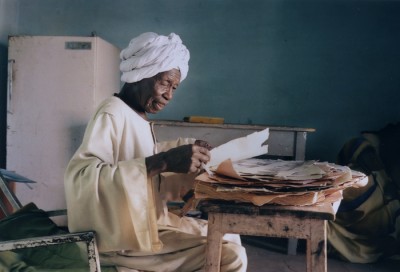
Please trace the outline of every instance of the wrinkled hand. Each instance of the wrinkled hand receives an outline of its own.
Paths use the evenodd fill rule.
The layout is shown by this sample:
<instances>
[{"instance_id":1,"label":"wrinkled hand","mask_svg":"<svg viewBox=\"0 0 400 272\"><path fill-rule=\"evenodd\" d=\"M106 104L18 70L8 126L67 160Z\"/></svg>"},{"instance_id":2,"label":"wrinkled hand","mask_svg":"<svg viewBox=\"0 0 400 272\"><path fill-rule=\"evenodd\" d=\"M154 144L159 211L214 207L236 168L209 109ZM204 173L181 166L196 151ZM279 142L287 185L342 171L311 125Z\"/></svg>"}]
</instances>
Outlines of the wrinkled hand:
<instances>
[{"instance_id":1,"label":"wrinkled hand","mask_svg":"<svg viewBox=\"0 0 400 272\"><path fill-rule=\"evenodd\" d=\"M185 145L174 148L164 153L164 159L167 165L165 170L169 172L184 173L198 173L201 168L202 163L207 163L210 159L210 153L207 147L196 144L188 144L190 145Z\"/></svg>"},{"instance_id":2,"label":"wrinkled hand","mask_svg":"<svg viewBox=\"0 0 400 272\"><path fill-rule=\"evenodd\" d=\"M207 148L208 150L212 150L213 148L207 141L201 140L196 140L194 144L199 146Z\"/></svg>"}]
</instances>

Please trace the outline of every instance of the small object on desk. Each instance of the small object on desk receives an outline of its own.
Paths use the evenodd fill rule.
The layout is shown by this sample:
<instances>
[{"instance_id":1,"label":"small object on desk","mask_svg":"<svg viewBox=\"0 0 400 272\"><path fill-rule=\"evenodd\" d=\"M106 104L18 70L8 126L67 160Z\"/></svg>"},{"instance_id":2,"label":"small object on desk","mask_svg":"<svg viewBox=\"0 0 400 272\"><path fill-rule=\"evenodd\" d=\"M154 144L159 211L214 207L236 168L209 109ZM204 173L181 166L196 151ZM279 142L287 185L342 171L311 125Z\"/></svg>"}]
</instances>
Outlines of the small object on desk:
<instances>
[{"instance_id":1,"label":"small object on desk","mask_svg":"<svg viewBox=\"0 0 400 272\"><path fill-rule=\"evenodd\" d=\"M224 118L216 117L198 116L187 116L189 117L184 117L184 119L182 119L186 122L197 123L216 124L223 124L224 122Z\"/></svg>"}]
</instances>

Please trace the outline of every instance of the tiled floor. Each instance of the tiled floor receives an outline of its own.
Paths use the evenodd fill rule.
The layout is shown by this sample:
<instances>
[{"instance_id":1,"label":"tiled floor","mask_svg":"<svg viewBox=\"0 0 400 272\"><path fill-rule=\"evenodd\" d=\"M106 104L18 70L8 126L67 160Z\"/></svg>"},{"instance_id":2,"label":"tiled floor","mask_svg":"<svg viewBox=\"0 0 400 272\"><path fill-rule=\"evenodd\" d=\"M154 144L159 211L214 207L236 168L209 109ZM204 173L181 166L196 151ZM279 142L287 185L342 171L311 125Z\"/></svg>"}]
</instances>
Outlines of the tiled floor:
<instances>
[{"instance_id":1,"label":"tiled floor","mask_svg":"<svg viewBox=\"0 0 400 272\"><path fill-rule=\"evenodd\" d=\"M300 252L296 255L288 255L284 253L280 253L279 250L267 249L264 247L256 246L244 240L243 243L246 249L248 257L248 272L306 272L306 264L304 252ZM383 262L372 264L355 264L328 258L328 272L396 272L400 272L400 260L387 260Z\"/></svg>"}]
</instances>

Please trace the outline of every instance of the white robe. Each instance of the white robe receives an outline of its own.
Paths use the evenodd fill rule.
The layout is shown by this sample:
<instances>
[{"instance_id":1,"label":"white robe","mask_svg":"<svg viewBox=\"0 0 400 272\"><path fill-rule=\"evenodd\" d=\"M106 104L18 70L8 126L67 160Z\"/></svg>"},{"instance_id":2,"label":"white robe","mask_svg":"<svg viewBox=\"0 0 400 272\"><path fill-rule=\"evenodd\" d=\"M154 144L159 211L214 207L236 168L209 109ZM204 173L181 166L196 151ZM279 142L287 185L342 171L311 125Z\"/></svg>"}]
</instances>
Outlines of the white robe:
<instances>
[{"instance_id":1,"label":"white robe","mask_svg":"<svg viewBox=\"0 0 400 272\"><path fill-rule=\"evenodd\" d=\"M158 271L185 271L176 269L183 266L184 261L191 258L188 250L185 256L185 250L194 249L204 251L206 229L205 221L185 217L181 218L166 211L165 203L160 198L160 194L154 189L158 184L158 177L152 179L147 176L145 158L157 153L157 145L161 151L183 144L193 143L195 139L180 139L176 141L156 145L156 140L150 123L141 117L121 100L116 97L110 97L101 104L87 126L82 144L76 152L68 165L65 175L65 186L68 214L68 226L71 232L79 231L95 230L99 251L104 253L102 259L104 263L139 269ZM228 261L227 271L245 271L247 260L243 248L239 245L232 243L226 243L235 249L229 254L236 257ZM146 258L139 259L131 256L153 256L159 254L161 266L149 267ZM204 263L204 252L200 260L188 265L187 269L196 270ZM198 258L199 252L193 252L192 259ZM177 239L183 239L187 242L176 243ZM178 251L182 253L176 255L170 260ZM156 265L153 257L151 262ZM237 256L241 256L238 263ZM232 269L228 267L233 263ZM187 233L191 238L186 237ZM169 262L169 267L165 265Z\"/></svg>"}]
</instances>

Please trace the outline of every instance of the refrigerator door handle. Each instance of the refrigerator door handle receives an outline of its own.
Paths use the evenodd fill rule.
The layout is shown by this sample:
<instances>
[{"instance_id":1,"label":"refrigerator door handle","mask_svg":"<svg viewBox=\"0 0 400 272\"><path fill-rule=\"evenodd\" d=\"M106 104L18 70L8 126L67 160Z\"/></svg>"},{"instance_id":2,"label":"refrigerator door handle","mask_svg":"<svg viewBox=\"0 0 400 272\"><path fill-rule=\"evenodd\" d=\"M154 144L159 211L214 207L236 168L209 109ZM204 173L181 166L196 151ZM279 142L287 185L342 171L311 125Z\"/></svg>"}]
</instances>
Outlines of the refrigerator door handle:
<instances>
[{"instance_id":1,"label":"refrigerator door handle","mask_svg":"<svg viewBox=\"0 0 400 272\"><path fill-rule=\"evenodd\" d=\"M12 97L13 85L13 65L15 62L15 60L13 59L9 59L8 62L8 69L7 88L7 112L12 114L11 101Z\"/></svg>"}]
</instances>

